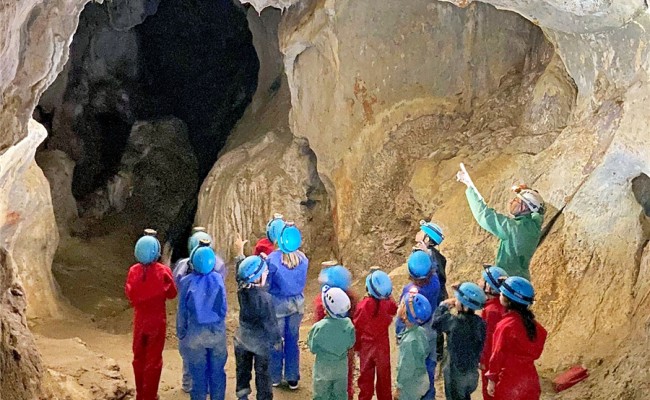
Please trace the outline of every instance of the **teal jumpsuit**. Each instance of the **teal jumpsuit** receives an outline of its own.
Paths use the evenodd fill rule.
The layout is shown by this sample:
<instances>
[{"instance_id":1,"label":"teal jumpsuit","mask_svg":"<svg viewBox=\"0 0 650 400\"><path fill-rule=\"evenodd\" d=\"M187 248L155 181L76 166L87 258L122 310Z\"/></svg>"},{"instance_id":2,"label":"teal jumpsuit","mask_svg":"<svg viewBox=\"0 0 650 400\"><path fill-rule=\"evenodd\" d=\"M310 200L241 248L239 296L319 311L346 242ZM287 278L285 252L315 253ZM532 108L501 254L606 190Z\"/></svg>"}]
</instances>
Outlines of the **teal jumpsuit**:
<instances>
[{"instance_id":1,"label":"teal jumpsuit","mask_svg":"<svg viewBox=\"0 0 650 400\"><path fill-rule=\"evenodd\" d=\"M328 316L313 325L308 335L308 345L311 352L316 355L313 371L313 400L328 399L334 400L347 399L348 361L348 350L353 347L355 340L355 329L349 318L337 319Z\"/></svg>"},{"instance_id":2,"label":"teal jumpsuit","mask_svg":"<svg viewBox=\"0 0 650 400\"><path fill-rule=\"evenodd\" d=\"M489 208L475 187L467 187L466 194L469 205L475 219L481 227L500 239L499 247L495 264L503 269L511 276L518 276L530 280L529 266L532 257L539 243L541 236L541 228L543 220L543 214L533 213L512 218L498 213L493 209Z\"/></svg>"},{"instance_id":3,"label":"teal jumpsuit","mask_svg":"<svg viewBox=\"0 0 650 400\"><path fill-rule=\"evenodd\" d=\"M426 394L429 388L429 376L426 367L426 361L430 348L424 328L417 326L413 326L403 331L399 336L399 357L397 369L397 387L400 393L399 400L419 400Z\"/></svg>"}]
</instances>

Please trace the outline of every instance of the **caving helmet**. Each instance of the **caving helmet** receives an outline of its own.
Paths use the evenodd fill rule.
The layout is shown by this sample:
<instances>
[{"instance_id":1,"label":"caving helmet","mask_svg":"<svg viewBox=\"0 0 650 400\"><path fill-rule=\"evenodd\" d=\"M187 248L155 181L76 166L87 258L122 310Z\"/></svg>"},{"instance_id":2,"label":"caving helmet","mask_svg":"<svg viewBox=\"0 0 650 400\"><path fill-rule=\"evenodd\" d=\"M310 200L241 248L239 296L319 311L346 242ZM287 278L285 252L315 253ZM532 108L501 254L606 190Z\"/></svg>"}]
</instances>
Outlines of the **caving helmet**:
<instances>
[{"instance_id":1,"label":"caving helmet","mask_svg":"<svg viewBox=\"0 0 650 400\"><path fill-rule=\"evenodd\" d=\"M408 271L410 276L414 279L421 279L425 278L429 276L432 270L432 262L429 254L425 251L419 249L415 249L408 258L407 263Z\"/></svg>"},{"instance_id":2,"label":"caving helmet","mask_svg":"<svg viewBox=\"0 0 650 400\"><path fill-rule=\"evenodd\" d=\"M422 325L430 319L432 314L432 307L426 297L414 291L409 291L404 299L407 319L413 324L418 325Z\"/></svg>"},{"instance_id":3,"label":"caving helmet","mask_svg":"<svg viewBox=\"0 0 650 400\"><path fill-rule=\"evenodd\" d=\"M370 296L377 299L385 299L389 298L392 293L393 286L389 275L382 271L378 270L372 270L366 279L366 288Z\"/></svg>"},{"instance_id":4,"label":"caving helmet","mask_svg":"<svg viewBox=\"0 0 650 400\"><path fill-rule=\"evenodd\" d=\"M283 214L275 213L272 219L269 220L266 227L266 236L268 240L272 243L276 243L278 239L280 233L285 226L285 222L283 219Z\"/></svg>"},{"instance_id":5,"label":"caving helmet","mask_svg":"<svg viewBox=\"0 0 650 400\"><path fill-rule=\"evenodd\" d=\"M502 284L499 289L502 294L510 300L517 303L529 306L534 302L535 293L532 285L527 279L520 277L514 276L506 279Z\"/></svg>"},{"instance_id":6,"label":"caving helmet","mask_svg":"<svg viewBox=\"0 0 650 400\"><path fill-rule=\"evenodd\" d=\"M495 293L499 293L499 289L501 285L503 279L508 278L507 272L501 268L497 266L488 265L484 265L484 269L482 273L482 276L484 280Z\"/></svg>"},{"instance_id":7,"label":"caving helmet","mask_svg":"<svg viewBox=\"0 0 650 400\"><path fill-rule=\"evenodd\" d=\"M301 233L299 229L298 229L292 221L287 221L278 236L278 245L281 251L286 254L291 253L299 249L302 241Z\"/></svg>"},{"instance_id":8,"label":"caving helmet","mask_svg":"<svg viewBox=\"0 0 650 400\"><path fill-rule=\"evenodd\" d=\"M323 286L326 285L330 287L338 287L347 292L351 284L352 276L348 269L339 264L335 261L321 263L325 268L320 271L318 279L319 283Z\"/></svg>"},{"instance_id":9,"label":"caving helmet","mask_svg":"<svg viewBox=\"0 0 650 400\"><path fill-rule=\"evenodd\" d=\"M325 285L322 289L322 302L325 309L327 310L328 314L334 318L341 319L346 317L351 307L350 299L347 295L341 288L331 287Z\"/></svg>"},{"instance_id":10,"label":"caving helmet","mask_svg":"<svg viewBox=\"0 0 650 400\"><path fill-rule=\"evenodd\" d=\"M475 311L483 308L485 304L486 300L486 296L484 292L477 284L470 282L463 282L459 287L455 289L455 296L460 303L464 306L470 309Z\"/></svg>"},{"instance_id":11,"label":"caving helmet","mask_svg":"<svg viewBox=\"0 0 650 400\"><path fill-rule=\"evenodd\" d=\"M545 203L541 195L536 190L529 188L524 183L523 185L513 186L512 190L514 191L516 195L527 207L530 212L536 213L543 212L544 207Z\"/></svg>"},{"instance_id":12,"label":"caving helmet","mask_svg":"<svg viewBox=\"0 0 650 400\"><path fill-rule=\"evenodd\" d=\"M420 230L424 232L436 245L440 245L444 240L444 236L442 230L438 225L431 222L427 222L421 219L420 224Z\"/></svg>"},{"instance_id":13,"label":"caving helmet","mask_svg":"<svg viewBox=\"0 0 650 400\"><path fill-rule=\"evenodd\" d=\"M201 274L207 274L215 269L216 263L216 256L214 252L210 247L210 242L205 240L204 241L200 241L198 246L193 250L190 256L190 262L194 270Z\"/></svg>"},{"instance_id":14,"label":"caving helmet","mask_svg":"<svg viewBox=\"0 0 650 400\"><path fill-rule=\"evenodd\" d=\"M150 264L158 260L161 254L161 247L160 243L156 237L157 231L150 229L145 229L144 234L136 243L134 251L134 254L137 261L143 264Z\"/></svg>"},{"instance_id":15,"label":"caving helmet","mask_svg":"<svg viewBox=\"0 0 650 400\"><path fill-rule=\"evenodd\" d=\"M206 240L212 243L212 238L209 234L205 232L205 228L201 227L195 227L192 234L188 240L188 252L191 253L199 244L200 240Z\"/></svg>"},{"instance_id":16,"label":"caving helmet","mask_svg":"<svg viewBox=\"0 0 650 400\"><path fill-rule=\"evenodd\" d=\"M266 269L267 265L265 261L262 257L258 256L248 256L239 264L237 276L238 280L245 283L252 283L258 280L262 275Z\"/></svg>"}]
</instances>

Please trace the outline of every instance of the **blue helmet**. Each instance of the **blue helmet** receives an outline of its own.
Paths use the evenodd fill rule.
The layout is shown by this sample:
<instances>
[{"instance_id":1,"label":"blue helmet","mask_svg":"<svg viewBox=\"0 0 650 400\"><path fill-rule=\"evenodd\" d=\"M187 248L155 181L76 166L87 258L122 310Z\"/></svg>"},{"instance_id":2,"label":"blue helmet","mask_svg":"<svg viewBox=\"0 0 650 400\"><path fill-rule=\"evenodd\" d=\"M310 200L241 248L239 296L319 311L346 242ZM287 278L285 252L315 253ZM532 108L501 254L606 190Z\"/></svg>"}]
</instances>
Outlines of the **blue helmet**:
<instances>
[{"instance_id":1,"label":"blue helmet","mask_svg":"<svg viewBox=\"0 0 650 400\"><path fill-rule=\"evenodd\" d=\"M266 236L268 240L272 243L276 243L281 232L285 225L285 221L283 219L283 215L276 213L271 220L268 221L266 228Z\"/></svg>"},{"instance_id":2,"label":"blue helmet","mask_svg":"<svg viewBox=\"0 0 650 400\"><path fill-rule=\"evenodd\" d=\"M336 287L340 288L345 291L347 291L351 284L352 276L348 269L340 265L335 265L322 269L319 275L318 280L321 285L326 285L332 287Z\"/></svg>"},{"instance_id":3,"label":"blue helmet","mask_svg":"<svg viewBox=\"0 0 650 400\"><path fill-rule=\"evenodd\" d=\"M207 274L214 270L216 263L216 256L213 250L207 245L201 245L193 250L190 256L190 262L194 270L201 274ZM204 242L200 242L203 244Z\"/></svg>"},{"instance_id":4,"label":"blue helmet","mask_svg":"<svg viewBox=\"0 0 650 400\"><path fill-rule=\"evenodd\" d=\"M385 299L389 298L392 293L393 286L389 275L382 271L378 270L374 270L367 276L366 281L366 288L371 297L378 299Z\"/></svg>"},{"instance_id":5,"label":"blue helmet","mask_svg":"<svg viewBox=\"0 0 650 400\"><path fill-rule=\"evenodd\" d=\"M237 276L238 280L247 283L252 283L258 280L262 275L266 269L267 265L263 258L259 256L248 256L239 264Z\"/></svg>"},{"instance_id":6,"label":"blue helmet","mask_svg":"<svg viewBox=\"0 0 650 400\"><path fill-rule=\"evenodd\" d=\"M196 232L192 234L188 240L188 252L190 253L198 246L200 241L205 240L206 240L211 243L212 241L212 237L207 233L203 231L196 231Z\"/></svg>"},{"instance_id":7,"label":"blue helmet","mask_svg":"<svg viewBox=\"0 0 650 400\"><path fill-rule=\"evenodd\" d=\"M477 284L469 282L463 282L455 291L455 296L460 302L464 306L472 310L478 310L483 308L487 299L485 294L481 288Z\"/></svg>"},{"instance_id":8,"label":"blue helmet","mask_svg":"<svg viewBox=\"0 0 650 400\"><path fill-rule=\"evenodd\" d=\"M528 306L532 305L535 295L534 289L531 283L524 278L513 276L505 280L502 284L499 289L502 294L510 300L514 302Z\"/></svg>"},{"instance_id":9,"label":"blue helmet","mask_svg":"<svg viewBox=\"0 0 650 400\"><path fill-rule=\"evenodd\" d=\"M295 226L293 222L286 222L279 235L278 236L278 245L281 251L286 254L291 253L299 249L302 241L300 230Z\"/></svg>"},{"instance_id":10,"label":"blue helmet","mask_svg":"<svg viewBox=\"0 0 650 400\"><path fill-rule=\"evenodd\" d=\"M501 285L501 278L508 278L508 275L506 271L500 267L488 265L484 265L484 269L482 273L482 277L492 290L498 293Z\"/></svg>"},{"instance_id":11,"label":"blue helmet","mask_svg":"<svg viewBox=\"0 0 650 400\"><path fill-rule=\"evenodd\" d=\"M436 245L440 245L444 240L444 236L441 228L437 225L431 222L426 222L422 219L420 222L420 228Z\"/></svg>"},{"instance_id":12,"label":"blue helmet","mask_svg":"<svg viewBox=\"0 0 650 400\"><path fill-rule=\"evenodd\" d=\"M156 233L155 231L147 229L145 232L145 236L142 236L136 243L134 253L135 257L137 261L143 264L148 264L152 263L157 260L160 256L161 247L158 239L154 236Z\"/></svg>"},{"instance_id":13,"label":"blue helmet","mask_svg":"<svg viewBox=\"0 0 650 400\"><path fill-rule=\"evenodd\" d=\"M409 292L404 300L405 301L406 315L408 320L413 324L422 325L430 319L432 314L432 307L426 297L418 293Z\"/></svg>"},{"instance_id":14,"label":"blue helmet","mask_svg":"<svg viewBox=\"0 0 650 400\"><path fill-rule=\"evenodd\" d=\"M407 263L409 274L412 278L417 279L421 279L425 278L431 274L432 268L432 262L430 257L428 253L419 249L412 252L408 259Z\"/></svg>"}]
</instances>

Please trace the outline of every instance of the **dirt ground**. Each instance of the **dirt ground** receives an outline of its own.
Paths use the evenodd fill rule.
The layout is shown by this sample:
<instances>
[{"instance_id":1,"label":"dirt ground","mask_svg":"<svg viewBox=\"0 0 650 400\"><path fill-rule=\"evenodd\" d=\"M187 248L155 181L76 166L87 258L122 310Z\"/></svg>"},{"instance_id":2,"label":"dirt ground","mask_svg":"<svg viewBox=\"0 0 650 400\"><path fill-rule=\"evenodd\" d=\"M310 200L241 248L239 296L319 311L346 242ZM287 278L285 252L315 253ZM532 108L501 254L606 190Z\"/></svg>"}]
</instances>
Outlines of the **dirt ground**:
<instances>
[{"instance_id":1,"label":"dirt ground","mask_svg":"<svg viewBox=\"0 0 650 400\"><path fill-rule=\"evenodd\" d=\"M48 320L31 320L30 325L35 335L45 363L51 373L68 375L83 387L90 390L94 398L130 399L135 385L131 365L131 326L132 312L123 294L123 286L128 267L132 262L132 236L123 228L118 228L106 235L89 239L73 238L63 239L53 269L62 292L69 304L64 307L64 314L62 318ZM301 385L298 391L291 391L285 387L274 389L276 399L303 399L311 397L313 355L306 348L305 340L312 321L311 303L319 289L317 278L321 259L313 259L306 294L308 304L301 329ZM177 400L190 398L181 389L182 365L175 336L175 313L177 304L175 300L168 303L168 327L167 340L163 356L164 363L159 392L161 400ZM229 309L227 320L229 343L229 354L226 371L228 377L226 399L235 399L235 363L231 338L237 326L238 312L233 269L230 265L227 282ZM396 365L397 349L393 338L391 351L394 368ZM363 294L362 279L356 279L355 286L357 293ZM437 398L444 398L440 379ZM478 390L473 398L480 398ZM556 398L550 395L545 398Z\"/></svg>"}]
</instances>

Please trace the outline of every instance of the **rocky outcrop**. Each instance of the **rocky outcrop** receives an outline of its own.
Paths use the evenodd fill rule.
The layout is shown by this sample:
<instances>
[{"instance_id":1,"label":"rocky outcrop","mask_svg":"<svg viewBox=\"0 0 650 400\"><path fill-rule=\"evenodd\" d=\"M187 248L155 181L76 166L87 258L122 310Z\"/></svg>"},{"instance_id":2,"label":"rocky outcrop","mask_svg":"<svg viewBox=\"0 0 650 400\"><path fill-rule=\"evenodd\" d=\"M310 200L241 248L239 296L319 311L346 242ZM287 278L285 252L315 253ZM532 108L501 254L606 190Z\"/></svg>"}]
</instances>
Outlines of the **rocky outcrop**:
<instances>
[{"instance_id":1,"label":"rocky outcrop","mask_svg":"<svg viewBox=\"0 0 650 400\"><path fill-rule=\"evenodd\" d=\"M548 201L544 240L533 262L533 279L538 291L537 312L552 332L541 364L546 375L579 361L591 368L596 379L567 394L566 398L644 398L648 373L640 369L650 357L650 352L637 350L647 339L646 329L634 321L645 318L650 289L645 278L648 267L648 220L639 197L642 174L648 174L650 154L644 131L648 98L648 16L645 2L486 0L490 4L516 13L499 11L480 2L451 0L459 9L435 2L388 3L317 1L302 1L287 9L279 26L280 45L291 92L290 124L293 135L307 138L318 161L318 171L331 199L338 251L352 268L364 271L368 264L397 265L405 258L418 219L430 216L442 225L448 236L442 250L448 255L451 279L477 279L477 265L493 260L495 242L471 220L462 189L453 179L459 162L465 161L488 202L502 211L509 197L510 184L525 181L539 189ZM251 2L257 9L282 3Z\"/></svg>"},{"instance_id":2,"label":"rocky outcrop","mask_svg":"<svg viewBox=\"0 0 650 400\"><path fill-rule=\"evenodd\" d=\"M70 228L75 225L79 217L78 212L77 203L72 193L72 182L75 163L63 152L59 150L53 150L51 151L41 151L36 154L36 161L38 165L42 170L50 186L54 213L60 236L64 236L70 234Z\"/></svg>"},{"instance_id":3,"label":"rocky outcrop","mask_svg":"<svg viewBox=\"0 0 650 400\"><path fill-rule=\"evenodd\" d=\"M228 258L232 256L231 249L232 242L238 233L253 244L265 234L266 223L273 213L280 212L288 219L295 221L302 231L306 250L324 257L330 256L333 243L330 203L327 194L316 170L316 159L306 140L294 137L289 128L290 97L287 82L281 75L282 65L279 61L276 31L279 14L276 10L266 10L259 16L249 9L248 18L256 45L264 45L260 51L260 83L256 97L233 132L225 149L201 187L195 223L206 227L215 240L216 248Z\"/></svg>"}]
</instances>

